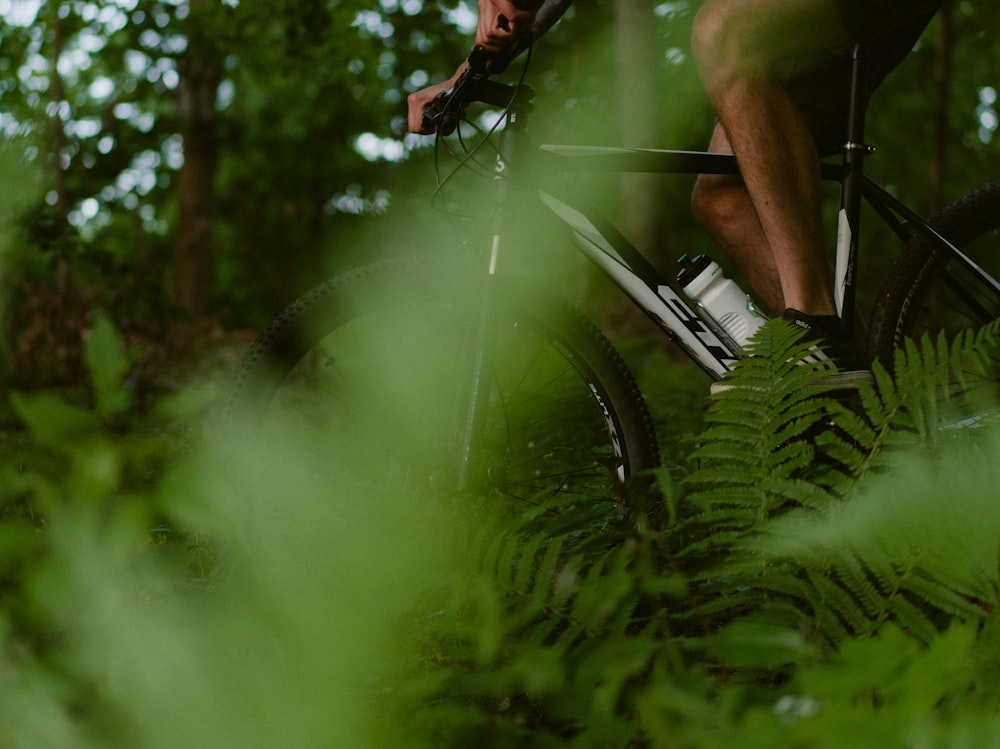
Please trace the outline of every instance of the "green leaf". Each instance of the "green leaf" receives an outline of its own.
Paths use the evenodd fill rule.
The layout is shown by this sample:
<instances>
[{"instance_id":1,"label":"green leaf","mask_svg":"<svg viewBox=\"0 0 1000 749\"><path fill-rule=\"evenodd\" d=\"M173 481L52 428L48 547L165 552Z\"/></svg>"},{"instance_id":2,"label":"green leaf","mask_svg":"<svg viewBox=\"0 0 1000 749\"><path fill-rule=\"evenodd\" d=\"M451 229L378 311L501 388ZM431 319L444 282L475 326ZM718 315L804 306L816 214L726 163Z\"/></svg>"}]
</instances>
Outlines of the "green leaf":
<instances>
[{"instance_id":1,"label":"green leaf","mask_svg":"<svg viewBox=\"0 0 1000 749\"><path fill-rule=\"evenodd\" d=\"M708 652L726 664L735 667L761 666L767 668L774 668L797 660L808 653L809 649L799 632L760 622L742 621L727 626L708 642Z\"/></svg>"},{"instance_id":2,"label":"green leaf","mask_svg":"<svg viewBox=\"0 0 1000 749\"><path fill-rule=\"evenodd\" d=\"M131 366L121 337L109 319L104 315L99 315L90 331L86 341L85 352L86 362L92 378L98 413L104 418L114 417L124 412L131 404L131 393L125 385L125 378Z\"/></svg>"},{"instance_id":3,"label":"green leaf","mask_svg":"<svg viewBox=\"0 0 1000 749\"><path fill-rule=\"evenodd\" d=\"M94 413L72 405L68 403L55 393L50 392L32 393L11 393L11 402L15 412L28 428L37 442L43 446L55 448L64 451L73 451L79 448L81 442L103 435L103 425Z\"/></svg>"}]
</instances>

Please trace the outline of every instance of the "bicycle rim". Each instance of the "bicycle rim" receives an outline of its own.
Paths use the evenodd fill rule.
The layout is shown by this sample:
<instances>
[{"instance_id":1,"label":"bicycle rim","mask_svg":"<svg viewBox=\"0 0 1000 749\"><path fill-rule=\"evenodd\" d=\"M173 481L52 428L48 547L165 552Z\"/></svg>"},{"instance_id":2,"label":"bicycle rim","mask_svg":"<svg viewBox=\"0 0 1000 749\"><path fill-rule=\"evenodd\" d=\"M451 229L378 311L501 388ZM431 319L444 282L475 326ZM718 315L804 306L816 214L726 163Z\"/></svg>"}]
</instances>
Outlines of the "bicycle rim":
<instances>
[{"instance_id":1,"label":"bicycle rim","mask_svg":"<svg viewBox=\"0 0 1000 749\"><path fill-rule=\"evenodd\" d=\"M270 455L278 451L313 455L329 479L357 487L390 486L402 491L451 490L460 457L456 453L468 384L465 371L481 290L450 263L424 260L383 262L334 279L300 300L264 331L244 358L231 399L231 407L252 414L257 439ZM608 342L591 326L562 307L528 311L524 304L534 294L512 293L505 287L499 291L500 318L494 370L489 379L489 415L485 432L477 447L477 492L544 507L564 507L585 501L623 503L627 485L637 474L656 465L658 454L648 413L632 377Z\"/></svg>"},{"instance_id":2,"label":"bicycle rim","mask_svg":"<svg viewBox=\"0 0 1000 749\"><path fill-rule=\"evenodd\" d=\"M926 237L917 235L907 243L892 270L873 313L870 335L870 354L889 368L892 364L894 351L904 345L906 339L919 341L926 335L936 341L943 334L950 342L965 331L976 330L1000 317L1000 293L969 270L952 254L942 250ZM994 279L1000 279L1000 184L989 184L953 203L932 220L933 227ZM1000 371L1000 356L971 358L960 362L961 371L954 374L966 384L967 391L994 392Z\"/></svg>"}]
</instances>

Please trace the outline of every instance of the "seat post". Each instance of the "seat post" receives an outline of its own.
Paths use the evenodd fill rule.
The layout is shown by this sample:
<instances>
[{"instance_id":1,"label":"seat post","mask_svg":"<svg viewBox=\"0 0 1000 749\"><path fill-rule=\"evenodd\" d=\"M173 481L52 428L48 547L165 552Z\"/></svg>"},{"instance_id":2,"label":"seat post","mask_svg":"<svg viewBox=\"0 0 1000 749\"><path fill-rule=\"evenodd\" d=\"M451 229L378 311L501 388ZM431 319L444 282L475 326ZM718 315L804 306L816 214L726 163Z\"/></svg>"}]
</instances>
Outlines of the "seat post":
<instances>
[{"instance_id":1,"label":"seat post","mask_svg":"<svg viewBox=\"0 0 1000 749\"><path fill-rule=\"evenodd\" d=\"M847 136L843 149L844 174L842 178L841 207L838 224L835 294L838 311L846 326L851 329L853 322L856 292L856 275L864 158L875 149L864 143L864 134L868 95L866 47L859 43L852 49L852 57Z\"/></svg>"}]
</instances>

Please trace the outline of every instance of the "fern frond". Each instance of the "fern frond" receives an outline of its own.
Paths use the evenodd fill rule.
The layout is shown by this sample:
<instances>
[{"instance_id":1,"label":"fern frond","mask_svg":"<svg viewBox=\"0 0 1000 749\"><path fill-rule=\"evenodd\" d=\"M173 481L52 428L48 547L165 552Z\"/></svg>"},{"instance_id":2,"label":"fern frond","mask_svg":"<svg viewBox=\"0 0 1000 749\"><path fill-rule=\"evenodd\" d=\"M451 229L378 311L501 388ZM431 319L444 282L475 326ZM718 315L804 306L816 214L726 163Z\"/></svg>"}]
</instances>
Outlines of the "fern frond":
<instances>
[{"instance_id":1,"label":"fern frond","mask_svg":"<svg viewBox=\"0 0 1000 749\"><path fill-rule=\"evenodd\" d=\"M837 556L832 566L843 587L851 591L852 596L858 603L862 611L869 620L877 620L884 616L886 598L890 594L880 588L875 582L871 573L872 564L868 559L877 557L878 551L874 552L870 555L866 555L866 561L859 559L855 549L844 549Z\"/></svg>"},{"instance_id":2,"label":"fern frond","mask_svg":"<svg viewBox=\"0 0 1000 749\"><path fill-rule=\"evenodd\" d=\"M940 427L952 407L982 381L969 374L964 384L953 373L956 363L988 365L997 330L967 335L948 343L912 344L899 355L904 374L895 380L883 369L850 400L815 386L820 373L794 363L802 348L796 331L770 324L759 335L754 356L737 367L738 387L714 400L694 458L698 465L680 485L664 479L669 501L664 531L647 530L615 546L604 509L590 517L592 504L544 506L512 528L492 528L470 542L482 563L457 583L449 633L463 657L445 663L431 702L462 713L470 735L504 736L496 745L596 746L663 745L720 746L720 703L730 685L743 691L729 700L733 715L757 699L763 717L775 721L775 683L802 689L802 672L826 677L853 699L860 693L885 698L898 676L885 670L929 651L958 628L972 633L985 616L990 647L1000 654L1000 596L1000 503L996 502L1000 437L992 430L947 430ZM907 655L868 665L860 654L882 652L902 641ZM702 721L701 743L677 738L677 726L692 726L691 715ZM798 737L788 725L775 723L767 747ZM980 671L994 678L999 655ZM855 691L861 681L882 691Z\"/></svg>"},{"instance_id":3,"label":"fern frond","mask_svg":"<svg viewBox=\"0 0 1000 749\"><path fill-rule=\"evenodd\" d=\"M901 582L902 589L910 593L912 597L927 604L951 617L959 617L973 619L977 619L983 615L983 609L961 592L953 587L950 580L946 584L921 570L905 577Z\"/></svg>"},{"instance_id":4,"label":"fern frond","mask_svg":"<svg viewBox=\"0 0 1000 749\"><path fill-rule=\"evenodd\" d=\"M941 335L935 339L925 337L917 342L908 339L894 357L893 376L876 362L873 368L874 385L861 384L858 389L860 407L834 401L827 404L830 421L836 427L818 436L817 448L841 465L841 474L831 474L826 485L844 496L854 494L864 479L880 470L895 449L920 447L933 450L939 449L943 429L949 420L964 412L975 410L984 397L996 399L996 386L984 389L984 385L997 380L984 380L983 375L990 372L997 376L995 358L1000 346L1000 319L976 331L968 330L950 340ZM941 408L948 408L947 419Z\"/></svg>"},{"instance_id":5,"label":"fern frond","mask_svg":"<svg viewBox=\"0 0 1000 749\"><path fill-rule=\"evenodd\" d=\"M997 600L998 574L985 560L970 566L969 554L953 542L962 535L936 515L941 507L924 496L918 506L909 506L897 496L887 504L880 491L909 470L908 460L925 461L958 439L941 431L946 411L959 399L964 407L970 390L983 380L970 376L964 387L955 374L956 366L977 362L993 365L1000 323L950 341L911 343L897 354L896 379L876 364L873 384L861 384L854 398L839 398L814 386L816 374L792 363L801 349L795 333L770 324L759 333L755 355L737 366L733 389L715 399L696 453L700 465L687 479L686 513L673 528L681 547L674 553L687 569L699 594L702 615L719 624L747 617L779 627L803 626L832 646L851 638L872 636L888 620L926 643L950 620L982 617L984 601Z\"/></svg>"},{"instance_id":6,"label":"fern frond","mask_svg":"<svg viewBox=\"0 0 1000 749\"><path fill-rule=\"evenodd\" d=\"M691 456L701 464L687 479L687 485L696 488L686 499L699 514L725 507L731 516L742 505L748 529L777 511L790 506L815 506L827 500L822 487L805 479L814 472L816 456L812 436L825 415L823 408L828 390L816 384L823 371L816 363L800 363L809 351L811 345L801 341L803 333L780 319L763 326L750 346L749 356L738 363L732 374L732 388L719 394L707 414L709 425L700 439L700 446Z\"/></svg>"},{"instance_id":7,"label":"fern frond","mask_svg":"<svg viewBox=\"0 0 1000 749\"><path fill-rule=\"evenodd\" d=\"M809 581L814 592L807 593L807 601L810 597L813 602L810 613L814 616L813 622L816 629L825 639L834 644L843 640L852 635L867 633L872 629L872 621L865 616L851 592L830 578L826 571L807 570Z\"/></svg>"},{"instance_id":8,"label":"fern frond","mask_svg":"<svg viewBox=\"0 0 1000 749\"><path fill-rule=\"evenodd\" d=\"M904 623L906 631L910 632L918 641L926 643L932 642L939 633L940 629L931 619L923 609L913 604L906 595L898 594L891 597L887 602L888 611L895 622Z\"/></svg>"}]
</instances>

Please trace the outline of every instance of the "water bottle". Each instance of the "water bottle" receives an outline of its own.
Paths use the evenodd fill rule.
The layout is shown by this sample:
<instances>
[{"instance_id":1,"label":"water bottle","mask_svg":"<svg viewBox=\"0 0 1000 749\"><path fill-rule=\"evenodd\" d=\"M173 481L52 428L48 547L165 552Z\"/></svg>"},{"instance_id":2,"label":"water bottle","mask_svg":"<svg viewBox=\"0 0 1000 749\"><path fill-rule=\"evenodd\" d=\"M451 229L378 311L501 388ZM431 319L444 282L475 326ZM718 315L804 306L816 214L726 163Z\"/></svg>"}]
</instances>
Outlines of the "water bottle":
<instances>
[{"instance_id":1,"label":"water bottle","mask_svg":"<svg viewBox=\"0 0 1000 749\"><path fill-rule=\"evenodd\" d=\"M698 307L706 313L707 322L720 333L732 340L741 349L768 318L756 308L752 299L732 280L725 277L718 263L701 254L692 258L685 255L678 260L681 266L676 279L687 295L696 302Z\"/></svg>"}]
</instances>

